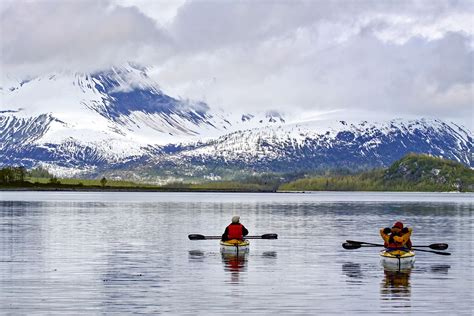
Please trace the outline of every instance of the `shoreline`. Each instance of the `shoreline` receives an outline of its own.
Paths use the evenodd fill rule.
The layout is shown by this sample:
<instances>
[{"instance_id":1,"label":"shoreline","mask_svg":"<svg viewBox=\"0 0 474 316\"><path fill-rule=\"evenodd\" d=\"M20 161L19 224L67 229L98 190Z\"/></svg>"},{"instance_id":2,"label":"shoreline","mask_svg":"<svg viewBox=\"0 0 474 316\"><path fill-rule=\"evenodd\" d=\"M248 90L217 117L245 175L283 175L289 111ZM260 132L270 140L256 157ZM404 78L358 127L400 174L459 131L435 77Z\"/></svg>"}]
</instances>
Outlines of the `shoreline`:
<instances>
[{"instance_id":1,"label":"shoreline","mask_svg":"<svg viewBox=\"0 0 474 316\"><path fill-rule=\"evenodd\" d=\"M247 190L225 189L210 189L168 188L149 188L113 187L97 188L93 187L75 188L66 187L62 188L56 187L52 188L44 187L46 188L36 187L14 187L10 188L4 187L0 187L0 192L165 192L174 193L172 192L181 193L187 192L206 193L262 193L303 194L311 194L327 192L333 193L336 192L354 192L377 193L434 193L457 194L474 193L471 191L464 192L458 191L392 191L388 190L370 191L356 190L358 191L350 190L335 190L331 191L323 190L319 191L301 190L296 191L278 190Z\"/></svg>"},{"instance_id":2,"label":"shoreline","mask_svg":"<svg viewBox=\"0 0 474 316\"><path fill-rule=\"evenodd\" d=\"M223 192L224 193L281 193L283 192L264 190L247 190L225 189L214 190L210 189L190 189L182 188L184 189L174 188L149 188L151 189L143 188L119 188L121 187L113 188L30 188L27 187L23 188L0 188L0 192L67 192L200 192L204 193L208 192L213 193Z\"/></svg>"}]
</instances>

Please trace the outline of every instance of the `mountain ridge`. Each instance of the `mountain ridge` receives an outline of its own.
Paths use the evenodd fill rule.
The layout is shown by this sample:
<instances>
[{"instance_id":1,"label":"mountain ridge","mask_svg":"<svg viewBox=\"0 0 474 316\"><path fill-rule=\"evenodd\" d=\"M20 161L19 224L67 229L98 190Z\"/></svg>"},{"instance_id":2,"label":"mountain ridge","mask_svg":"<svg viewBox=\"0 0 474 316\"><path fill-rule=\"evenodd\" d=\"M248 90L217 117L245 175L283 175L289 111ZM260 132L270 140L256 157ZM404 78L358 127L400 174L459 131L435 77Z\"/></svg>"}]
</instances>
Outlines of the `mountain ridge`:
<instances>
[{"instance_id":1,"label":"mountain ridge","mask_svg":"<svg viewBox=\"0 0 474 316\"><path fill-rule=\"evenodd\" d=\"M227 179L242 174L269 172L281 173L330 168L346 168L367 169L386 166L410 152L418 152L451 159L472 167L472 132L466 127L436 119L397 119L383 122L318 120L298 122L291 122L280 113L272 111L257 113L230 113L213 109L207 103L177 99L165 94L156 82L149 78L145 68L129 64L93 74L55 74L17 82L0 90L2 103L0 114L0 166L23 165L30 167L41 165L62 176L106 174L118 178L132 177L153 181L199 178Z\"/></svg>"}]
</instances>

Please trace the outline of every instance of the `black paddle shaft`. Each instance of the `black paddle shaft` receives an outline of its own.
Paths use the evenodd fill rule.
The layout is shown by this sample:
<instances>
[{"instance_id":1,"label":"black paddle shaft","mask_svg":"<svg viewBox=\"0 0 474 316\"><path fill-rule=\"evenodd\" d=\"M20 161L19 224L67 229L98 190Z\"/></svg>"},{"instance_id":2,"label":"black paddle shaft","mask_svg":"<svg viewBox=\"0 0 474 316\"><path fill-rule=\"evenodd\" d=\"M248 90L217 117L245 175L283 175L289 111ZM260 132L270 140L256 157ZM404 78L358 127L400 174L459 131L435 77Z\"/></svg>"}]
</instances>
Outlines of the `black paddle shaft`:
<instances>
[{"instance_id":1,"label":"black paddle shaft","mask_svg":"<svg viewBox=\"0 0 474 316\"><path fill-rule=\"evenodd\" d=\"M219 236L207 236L199 234L189 234L188 237L191 240L213 240L220 239L223 237ZM246 236L243 238L248 239L278 239L278 235L273 233L267 233L269 234L265 234L258 236L257 235L251 236Z\"/></svg>"}]
</instances>

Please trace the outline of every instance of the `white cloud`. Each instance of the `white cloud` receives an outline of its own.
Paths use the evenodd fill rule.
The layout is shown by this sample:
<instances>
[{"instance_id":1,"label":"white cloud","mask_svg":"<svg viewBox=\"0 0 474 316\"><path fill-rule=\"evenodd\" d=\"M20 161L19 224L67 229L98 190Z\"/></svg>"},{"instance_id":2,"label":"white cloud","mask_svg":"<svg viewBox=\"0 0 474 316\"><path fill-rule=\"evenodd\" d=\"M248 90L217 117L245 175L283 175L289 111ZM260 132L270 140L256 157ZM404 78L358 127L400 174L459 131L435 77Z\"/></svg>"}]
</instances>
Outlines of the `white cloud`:
<instances>
[{"instance_id":1,"label":"white cloud","mask_svg":"<svg viewBox=\"0 0 474 316\"><path fill-rule=\"evenodd\" d=\"M1 63L5 70L16 74L45 72L66 69L74 69L87 71L122 63L129 60L138 59L159 47L161 55L165 51L168 41L164 32L158 28L154 20L141 13L137 8L116 6L104 1L82 0L84 1L23 1L4 4L0 12Z\"/></svg>"},{"instance_id":2,"label":"white cloud","mask_svg":"<svg viewBox=\"0 0 474 316\"><path fill-rule=\"evenodd\" d=\"M185 4L186 0L162 0L158 1L148 0L112 0L117 5L128 7L135 7L138 9L144 14L154 19L160 26L165 27L173 21L177 14L179 8L184 4Z\"/></svg>"},{"instance_id":3,"label":"white cloud","mask_svg":"<svg viewBox=\"0 0 474 316\"><path fill-rule=\"evenodd\" d=\"M295 113L319 113L340 110L342 114L351 112L372 113L378 116L435 116L457 120L472 125L473 91L474 3L470 1L303 1L177 1L116 0L112 1L39 1L3 2L0 6L1 23L0 36L2 69L18 72L37 72L67 67L89 71L130 60L153 66L153 75L165 91L177 96L206 101L213 107L240 108L245 110L272 109Z\"/></svg>"}]
</instances>

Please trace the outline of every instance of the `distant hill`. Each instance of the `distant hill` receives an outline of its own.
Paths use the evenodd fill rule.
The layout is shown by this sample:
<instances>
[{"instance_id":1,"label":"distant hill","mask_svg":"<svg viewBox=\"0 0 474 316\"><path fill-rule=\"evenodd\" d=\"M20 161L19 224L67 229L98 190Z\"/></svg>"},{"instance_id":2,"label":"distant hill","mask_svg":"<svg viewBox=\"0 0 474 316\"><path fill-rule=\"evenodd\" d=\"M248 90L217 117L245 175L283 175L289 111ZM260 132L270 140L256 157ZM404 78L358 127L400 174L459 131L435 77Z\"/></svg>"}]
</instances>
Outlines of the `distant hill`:
<instances>
[{"instance_id":1,"label":"distant hill","mask_svg":"<svg viewBox=\"0 0 474 316\"><path fill-rule=\"evenodd\" d=\"M460 163L444 159L421 154L409 154L395 162L387 169L380 169L353 175L333 176L326 177L322 176L299 179L286 184L281 185L279 189L289 191L320 191L324 190L333 191L447 191L474 192L474 170L471 169Z\"/></svg>"}]
</instances>

